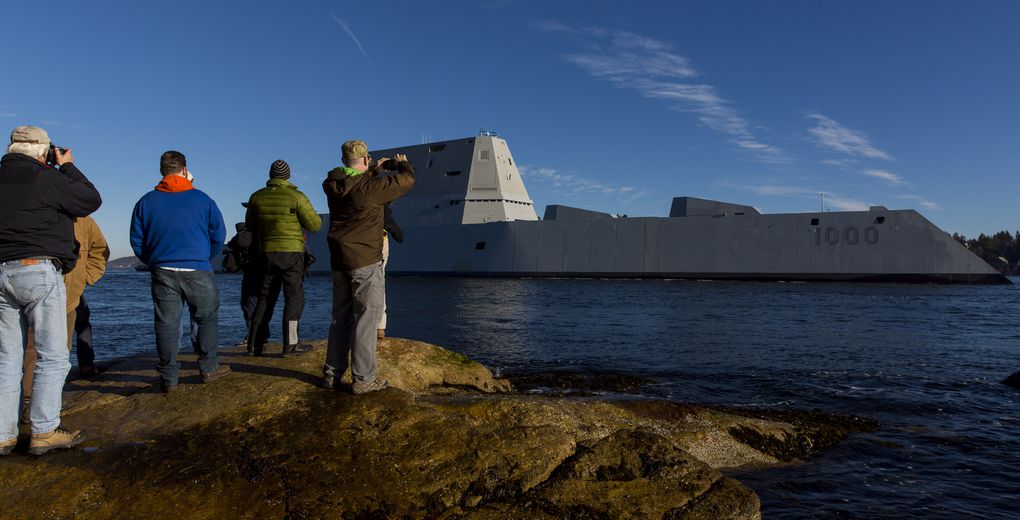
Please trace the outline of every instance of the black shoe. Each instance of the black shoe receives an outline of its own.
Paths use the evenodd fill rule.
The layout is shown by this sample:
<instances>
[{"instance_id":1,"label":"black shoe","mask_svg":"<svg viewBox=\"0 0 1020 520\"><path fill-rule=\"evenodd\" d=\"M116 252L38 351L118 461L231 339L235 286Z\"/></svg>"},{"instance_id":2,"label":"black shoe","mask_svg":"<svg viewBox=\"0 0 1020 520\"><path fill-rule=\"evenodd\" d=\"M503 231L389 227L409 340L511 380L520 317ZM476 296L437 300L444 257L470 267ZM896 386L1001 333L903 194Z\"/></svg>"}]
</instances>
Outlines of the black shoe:
<instances>
[{"instance_id":1,"label":"black shoe","mask_svg":"<svg viewBox=\"0 0 1020 520\"><path fill-rule=\"evenodd\" d=\"M163 393L169 393L177 389L178 385L176 382L172 383L166 380L161 380L160 387L160 391Z\"/></svg>"},{"instance_id":2,"label":"black shoe","mask_svg":"<svg viewBox=\"0 0 1020 520\"><path fill-rule=\"evenodd\" d=\"M205 372L201 374L202 382L205 383L211 383L231 373L231 369L229 365L223 364L221 363L216 369L210 372Z\"/></svg>"},{"instance_id":3,"label":"black shoe","mask_svg":"<svg viewBox=\"0 0 1020 520\"><path fill-rule=\"evenodd\" d=\"M336 389L336 382L333 374L329 374L327 375L323 375L319 385L323 388L331 390Z\"/></svg>"},{"instance_id":4,"label":"black shoe","mask_svg":"<svg viewBox=\"0 0 1020 520\"><path fill-rule=\"evenodd\" d=\"M308 344L297 344L295 345L284 346L282 352L281 357L288 357L292 355L299 355L304 354L309 352L314 348Z\"/></svg>"},{"instance_id":5,"label":"black shoe","mask_svg":"<svg viewBox=\"0 0 1020 520\"><path fill-rule=\"evenodd\" d=\"M91 379L97 375L97 368L93 365L79 366L79 379Z\"/></svg>"},{"instance_id":6,"label":"black shoe","mask_svg":"<svg viewBox=\"0 0 1020 520\"><path fill-rule=\"evenodd\" d=\"M251 357L264 357L264 350L266 345L264 342L261 346L253 350L248 348L247 355Z\"/></svg>"}]
</instances>

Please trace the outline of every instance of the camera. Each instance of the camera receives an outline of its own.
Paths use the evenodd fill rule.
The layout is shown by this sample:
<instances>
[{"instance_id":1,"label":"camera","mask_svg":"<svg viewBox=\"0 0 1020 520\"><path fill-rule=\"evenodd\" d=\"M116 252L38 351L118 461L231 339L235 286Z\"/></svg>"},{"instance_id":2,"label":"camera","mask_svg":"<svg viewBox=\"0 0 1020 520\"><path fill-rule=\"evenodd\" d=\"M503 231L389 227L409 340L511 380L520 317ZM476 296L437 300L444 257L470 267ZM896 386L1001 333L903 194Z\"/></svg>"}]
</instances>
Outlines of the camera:
<instances>
[{"instance_id":1,"label":"camera","mask_svg":"<svg viewBox=\"0 0 1020 520\"><path fill-rule=\"evenodd\" d=\"M381 164L381 169L384 171L396 171L398 167L398 162L393 159L388 159Z\"/></svg>"},{"instance_id":2,"label":"camera","mask_svg":"<svg viewBox=\"0 0 1020 520\"><path fill-rule=\"evenodd\" d=\"M46 160L47 164L56 164L56 157L55 150L59 150L62 155L67 152L67 148L61 148L51 143L49 148L47 152Z\"/></svg>"}]
</instances>

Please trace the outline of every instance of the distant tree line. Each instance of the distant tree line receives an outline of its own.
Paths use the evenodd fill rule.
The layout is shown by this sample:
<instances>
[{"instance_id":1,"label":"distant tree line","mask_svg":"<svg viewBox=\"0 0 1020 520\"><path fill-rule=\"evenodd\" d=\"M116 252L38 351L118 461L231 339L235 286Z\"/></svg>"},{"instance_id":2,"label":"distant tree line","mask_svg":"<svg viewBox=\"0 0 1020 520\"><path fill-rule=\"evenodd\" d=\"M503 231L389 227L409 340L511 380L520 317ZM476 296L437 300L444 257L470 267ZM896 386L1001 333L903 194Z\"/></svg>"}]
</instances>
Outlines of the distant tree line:
<instances>
[{"instance_id":1,"label":"distant tree line","mask_svg":"<svg viewBox=\"0 0 1020 520\"><path fill-rule=\"evenodd\" d=\"M1020 230L1012 234L1004 230L991 235L980 234L976 239L969 239L962 235L954 233L952 237L997 269L1003 270L1009 274L1018 274L1018 262L1020 262Z\"/></svg>"}]
</instances>

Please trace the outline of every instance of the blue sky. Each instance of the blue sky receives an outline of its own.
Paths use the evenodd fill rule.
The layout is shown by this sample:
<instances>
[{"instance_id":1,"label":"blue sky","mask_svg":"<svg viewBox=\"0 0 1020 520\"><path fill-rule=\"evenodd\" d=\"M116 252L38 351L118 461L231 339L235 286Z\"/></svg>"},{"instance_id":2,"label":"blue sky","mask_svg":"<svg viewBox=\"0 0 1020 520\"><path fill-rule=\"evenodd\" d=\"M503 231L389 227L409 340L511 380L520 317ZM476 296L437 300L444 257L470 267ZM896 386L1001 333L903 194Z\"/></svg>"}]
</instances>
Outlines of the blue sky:
<instances>
[{"instance_id":1,"label":"blue sky","mask_svg":"<svg viewBox=\"0 0 1020 520\"><path fill-rule=\"evenodd\" d=\"M1020 1L708 1L692 2L487 0L468 2L377 1L369 2L324 1L151 4L147 2L45 2L6 9L4 31L8 58L0 88L0 127L33 124L46 128L56 143L72 147L80 167L102 191L105 205L95 215L118 257L130 254L126 233L132 204L158 181L158 157L167 148L185 152L198 187L216 199L229 223L243 218L242 201L264 184L270 163L280 157L291 163L294 179L321 212L327 211L319 183L327 170L339 163L339 143L360 136L376 149L473 135L481 128L498 131L508 142L541 215L545 204L560 203L633 216L666 215L673 196L690 195L753 205L766 213L816 211L823 191L827 210L858 209L874 204L917 209L946 231L972 235L1018 229L1020 122Z\"/></svg>"}]
</instances>

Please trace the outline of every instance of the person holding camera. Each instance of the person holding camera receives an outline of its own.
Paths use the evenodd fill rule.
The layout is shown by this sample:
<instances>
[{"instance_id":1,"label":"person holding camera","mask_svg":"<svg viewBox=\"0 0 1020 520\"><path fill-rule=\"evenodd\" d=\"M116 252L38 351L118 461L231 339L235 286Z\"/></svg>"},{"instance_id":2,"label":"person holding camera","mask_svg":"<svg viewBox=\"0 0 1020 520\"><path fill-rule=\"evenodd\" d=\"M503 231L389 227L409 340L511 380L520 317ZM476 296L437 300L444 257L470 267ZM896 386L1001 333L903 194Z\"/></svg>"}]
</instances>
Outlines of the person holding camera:
<instances>
[{"instance_id":1,"label":"person holding camera","mask_svg":"<svg viewBox=\"0 0 1020 520\"><path fill-rule=\"evenodd\" d=\"M28 452L38 456L51 450L74 447L85 439L85 433L60 428L63 384L70 369L67 322L67 293L61 274L71 271L77 258L72 219L88 216L100 207L102 199L95 187L74 164L71 151L53 146L47 132L35 126L18 126L11 134L11 143L0 162L0 455L8 455L17 444L21 384L27 329L33 328L37 359L34 371L30 409L31 439Z\"/></svg>"},{"instance_id":2,"label":"person holding camera","mask_svg":"<svg viewBox=\"0 0 1020 520\"><path fill-rule=\"evenodd\" d=\"M284 295L282 357L309 351L311 346L299 344L299 321L304 307L303 276L305 265L305 237L302 231L316 232L321 226L321 219L307 197L290 182L291 173L289 165L284 160L277 160L271 164L267 185L251 195L246 207L245 227L252 230L259 243L259 256L255 260L262 275L258 301L249 324L247 352L253 356L261 356L268 337L268 321L282 285Z\"/></svg>"},{"instance_id":3,"label":"person holding camera","mask_svg":"<svg viewBox=\"0 0 1020 520\"><path fill-rule=\"evenodd\" d=\"M343 167L331 170L322 184L329 207L330 223L327 235L332 273L333 307L322 384L325 388L336 388L347 367L349 353L353 393L361 394L386 388L389 382L377 377L376 357L377 331L385 298L385 285L383 269L383 237L384 205L407 193L415 183L414 169L404 155L396 155L395 160L385 159L373 161L364 142L360 140L350 140L342 145ZM383 171L397 171L383 176Z\"/></svg>"}]
</instances>

